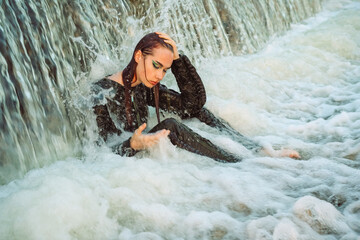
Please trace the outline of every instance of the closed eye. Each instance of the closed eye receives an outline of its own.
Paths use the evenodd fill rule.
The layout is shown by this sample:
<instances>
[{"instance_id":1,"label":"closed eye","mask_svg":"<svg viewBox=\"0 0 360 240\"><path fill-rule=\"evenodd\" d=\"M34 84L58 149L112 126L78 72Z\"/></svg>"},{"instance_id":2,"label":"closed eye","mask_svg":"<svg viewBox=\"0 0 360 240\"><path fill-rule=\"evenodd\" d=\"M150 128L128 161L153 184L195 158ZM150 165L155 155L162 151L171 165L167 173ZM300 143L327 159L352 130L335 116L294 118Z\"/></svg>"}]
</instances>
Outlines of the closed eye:
<instances>
[{"instance_id":1,"label":"closed eye","mask_svg":"<svg viewBox=\"0 0 360 240\"><path fill-rule=\"evenodd\" d=\"M160 68L159 64L154 61L152 61L152 63L155 69L159 69Z\"/></svg>"}]
</instances>

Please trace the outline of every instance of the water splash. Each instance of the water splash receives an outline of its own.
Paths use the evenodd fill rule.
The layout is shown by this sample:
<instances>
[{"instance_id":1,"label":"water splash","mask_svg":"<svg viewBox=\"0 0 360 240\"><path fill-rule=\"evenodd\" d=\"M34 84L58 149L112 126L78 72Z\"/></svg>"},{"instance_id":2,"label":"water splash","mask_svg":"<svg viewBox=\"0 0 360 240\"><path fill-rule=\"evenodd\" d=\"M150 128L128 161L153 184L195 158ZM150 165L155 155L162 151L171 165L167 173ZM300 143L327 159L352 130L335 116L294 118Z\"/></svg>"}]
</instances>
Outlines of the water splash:
<instances>
[{"instance_id":1,"label":"water splash","mask_svg":"<svg viewBox=\"0 0 360 240\"><path fill-rule=\"evenodd\" d=\"M226 119L233 127L249 136L265 143L298 148L306 155L299 161L287 158L273 158L250 154L241 163L225 164L178 149L165 140L157 148L141 156L129 158L113 154L107 146L95 147L90 144L84 144L82 157L73 156L45 167L31 170L23 177L0 187L0 239L222 239L359 239L360 133L360 84L359 80L360 72L360 5L358 0L330 0L323 3L325 10L308 20L295 25L283 36L272 39L266 46L255 54L239 56L204 57L203 61L198 62L197 69L204 80L209 98L206 106L216 114ZM104 54L96 50L96 45L83 40L80 36L72 36L73 40L88 52L100 53L91 64L90 79L83 71L75 74L77 97L90 81L115 68L117 63L123 66L124 59ZM246 150L231 138L195 120L187 120L185 124L217 144L237 154L244 154ZM87 106L82 100L70 95L71 103L80 109L80 115ZM137 16L130 19L137 25ZM167 84L175 84L169 78Z\"/></svg>"},{"instance_id":2,"label":"water splash","mask_svg":"<svg viewBox=\"0 0 360 240\"><path fill-rule=\"evenodd\" d=\"M0 182L5 182L22 175L30 169L40 167L68 155L81 151L81 142L89 137L84 137L87 115L81 106L85 104L76 96L83 95L87 87L84 83L94 61L99 58L118 59L118 63L110 60L114 69L124 65L128 60L136 41L149 31L163 31L172 35L179 45L180 50L184 50L193 59L198 60L225 55L252 53L264 46L270 37L288 29L291 23L299 21L312 15L320 9L321 0L313 1L302 0L290 1L216 1L212 0L200 1L183 1L165 0L156 2L119 0L87 1L14 1L6 0L1 3L0 16L0 56L2 81L0 87L1 167Z\"/></svg>"}]
</instances>

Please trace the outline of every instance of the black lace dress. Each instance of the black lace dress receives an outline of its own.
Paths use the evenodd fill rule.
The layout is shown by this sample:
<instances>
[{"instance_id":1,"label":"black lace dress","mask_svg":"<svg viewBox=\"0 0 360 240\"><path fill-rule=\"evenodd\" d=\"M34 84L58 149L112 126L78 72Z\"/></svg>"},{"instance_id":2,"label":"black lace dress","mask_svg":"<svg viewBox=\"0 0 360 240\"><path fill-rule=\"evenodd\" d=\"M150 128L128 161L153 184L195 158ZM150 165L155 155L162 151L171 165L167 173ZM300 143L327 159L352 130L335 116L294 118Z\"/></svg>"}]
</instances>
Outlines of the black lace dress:
<instances>
[{"instance_id":1,"label":"black lace dress","mask_svg":"<svg viewBox=\"0 0 360 240\"><path fill-rule=\"evenodd\" d=\"M131 89L132 118L133 120L131 127L127 122L125 108L125 90L123 86L112 80L105 78L94 83L93 87L94 111L99 131L99 135L106 141L109 135L121 135L123 131L128 131L132 132L142 124L147 122L148 116L148 106L155 106L155 99L153 91L142 84L136 86ZM182 119L187 118L196 117L203 122L220 130L229 133L237 138L245 147L256 150L260 148L259 145L250 140L233 130L228 124L214 116L213 114L203 107L206 101L206 95L203 83L192 64L185 55L181 55L179 59L175 60L171 66L171 70L175 77L180 91L180 93L170 89L161 84L159 90L159 105L160 109L178 114ZM162 121L149 131L149 133L164 129L170 130L169 138L174 145L192 152L212 158L218 161L232 162L236 162L241 159L223 150L193 131L185 125L172 118L169 118ZM132 156L138 152L130 147L130 138L120 144L113 147L113 151L121 155Z\"/></svg>"}]
</instances>

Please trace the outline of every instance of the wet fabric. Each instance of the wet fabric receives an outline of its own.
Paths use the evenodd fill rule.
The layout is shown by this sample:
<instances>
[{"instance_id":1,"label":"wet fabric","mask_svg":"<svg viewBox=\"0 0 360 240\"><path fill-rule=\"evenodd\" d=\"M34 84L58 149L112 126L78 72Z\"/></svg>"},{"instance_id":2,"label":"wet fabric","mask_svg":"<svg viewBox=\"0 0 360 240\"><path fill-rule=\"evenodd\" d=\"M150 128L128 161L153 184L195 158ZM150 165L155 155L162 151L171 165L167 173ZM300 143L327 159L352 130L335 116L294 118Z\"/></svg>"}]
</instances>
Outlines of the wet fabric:
<instances>
[{"instance_id":1,"label":"wet fabric","mask_svg":"<svg viewBox=\"0 0 360 240\"><path fill-rule=\"evenodd\" d=\"M202 137L198 134L193 131L185 125L172 118L168 118L158 124L148 132L153 133L158 131L164 129L170 130L169 138L172 143L173 144L181 148L200 155L206 156L218 161L227 162L237 162L241 160L240 158L233 155L227 152L215 145L207 139Z\"/></svg>"},{"instance_id":2,"label":"wet fabric","mask_svg":"<svg viewBox=\"0 0 360 240\"><path fill-rule=\"evenodd\" d=\"M119 128L116 128L116 122L120 125L119 127L127 131L133 131L139 127L142 123L147 122L148 114L148 106L155 107L155 97L152 89L146 87L142 84L136 86L131 89L132 111L132 115L133 121L132 126L129 126L126 119L125 102L125 90L123 86L109 79L105 78L97 82L93 86L93 91L94 111L97 116L97 121L100 130L106 129L99 134L105 138L110 134L119 133ZM159 93L159 107L163 110L175 113L184 119L195 116L202 108L206 101L206 95L204 86L198 74L186 56L182 56L178 59L173 61L171 70L175 77L181 93L169 89L164 85L160 84Z\"/></svg>"},{"instance_id":3,"label":"wet fabric","mask_svg":"<svg viewBox=\"0 0 360 240\"><path fill-rule=\"evenodd\" d=\"M155 97L152 89L146 87L142 84L136 86L131 89L132 116L133 120L131 127L127 122L125 108L125 90L123 86L109 79L105 78L93 84L93 109L96 116L96 120L99 130L99 135L106 141L109 136L114 135L120 136L123 131L133 132L142 124L147 122L148 116L148 106L155 106ZM211 113L203 107L206 101L206 95L204 86L200 77L187 57L183 55L178 59L174 61L170 69L174 75L178 85L180 93L170 89L160 83L159 92L159 105L160 109L178 114L182 119L196 117L201 121L224 132L232 134L234 136L240 136L240 143L244 142L244 146L251 149L258 148L259 146L238 133L222 120L218 119ZM172 132L169 137L172 143L177 146L192 152L202 155L207 156L219 161L234 162L240 160L216 146L208 140L200 136L184 125L171 119L163 121L152 129L151 132L163 129L168 129ZM121 144L113 147L113 151L121 155L132 156L138 152L130 148L130 138Z\"/></svg>"}]
</instances>

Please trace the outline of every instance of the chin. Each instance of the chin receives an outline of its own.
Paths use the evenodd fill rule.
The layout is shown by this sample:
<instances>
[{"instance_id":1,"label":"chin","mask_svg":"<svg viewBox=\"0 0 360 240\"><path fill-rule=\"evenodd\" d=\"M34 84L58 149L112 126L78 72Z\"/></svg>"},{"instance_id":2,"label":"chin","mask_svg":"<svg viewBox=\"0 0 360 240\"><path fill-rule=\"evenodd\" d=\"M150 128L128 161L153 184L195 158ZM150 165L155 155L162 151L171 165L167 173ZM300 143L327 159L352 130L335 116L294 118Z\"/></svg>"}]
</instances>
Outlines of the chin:
<instances>
[{"instance_id":1,"label":"chin","mask_svg":"<svg viewBox=\"0 0 360 240\"><path fill-rule=\"evenodd\" d=\"M148 88L152 88L157 84L154 85L150 82L146 80L140 82L144 83L142 84L144 85Z\"/></svg>"},{"instance_id":2,"label":"chin","mask_svg":"<svg viewBox=\"0 0 360 240\"><path fill-rule=\"evenodd\" d=\"M143 83L144 86L151 89L152 88L156 85L149 84L151 83L145 83L147 84Z\"/></svg>"}]
</instances>

